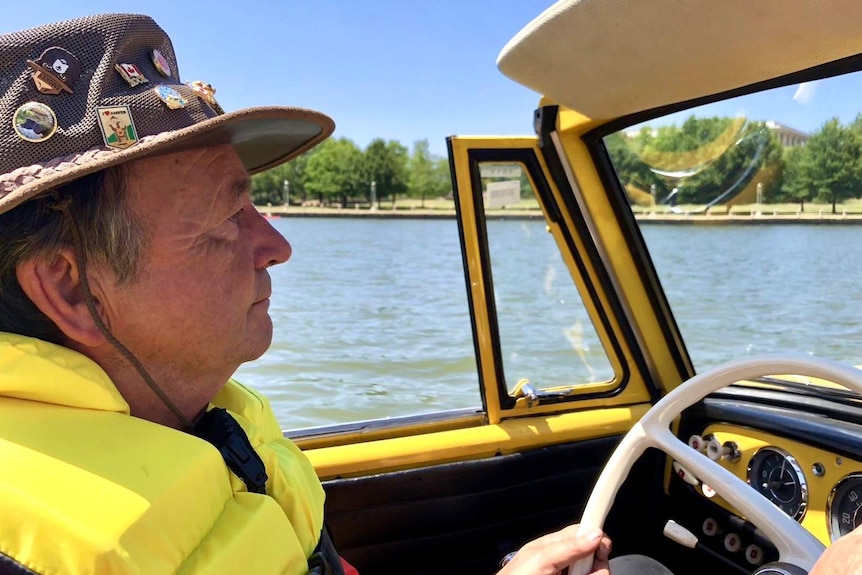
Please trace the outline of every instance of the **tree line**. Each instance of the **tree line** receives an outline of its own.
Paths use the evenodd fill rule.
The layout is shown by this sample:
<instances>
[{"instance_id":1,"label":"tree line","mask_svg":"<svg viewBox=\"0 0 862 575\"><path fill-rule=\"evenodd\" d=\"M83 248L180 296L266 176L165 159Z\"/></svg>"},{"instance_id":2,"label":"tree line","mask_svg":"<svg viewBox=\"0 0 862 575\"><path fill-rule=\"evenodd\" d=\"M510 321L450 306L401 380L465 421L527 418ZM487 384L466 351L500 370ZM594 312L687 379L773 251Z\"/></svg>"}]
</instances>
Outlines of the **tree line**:
<instances>
[{"instance_id":1,"label":"tree line","mask_svg":"<svg viewBox=\"0 0 862 575\"><path fill-rule=\"evenodd\" d=\"M804 146L784 148L765 123L738 117L690 117L678 126L645 127L636 132L619 132L604 138L604 144L632 204L679 204L714 205L731 204L743 197L753 202L752 196L739 193L757 187L759 200L765 203L798 203L803 211L806 202L831 204L834 213L838 202L862 197L862 118L861 114L846 126L833 117L812 134ZM415 141L411 151L396 140L375 139L363 150L348 138L331 138L309 152L282 165L252 178L252 198L257 205L312 202L328 205L370 204L372 200L394 202L398 196L425 198L451 197L452 187L448 159L430 154L428 140Z\"/></svg>"},{"instance_id":2,"label":"tree line","mask_svg":"<svg viewBox=\"0 0 862 575\"><path fill-rule=\"evenodd\" d=\"M431 154L427 139L415 142L411 152L400 141L375 139L363 150L348 138L330 138L312 150L282 165L252 177L252 200L259 205L281 205L288 201L292 204L313 202L323 205L339 205L343 207L353 204L370 204L373 195L377 202L386 200L394 203L397 196L424 198L451 197L452 189L448 160Z\"/></svg>"},{"instance_id":3,"label":"tree line","mask_svg":"<svg viewBox=\"0 0 862 575\"><path fill-rule=\"evenodd\" d=\"M731 202L738 193L747 187L756 186L762 203L798 203L803 210L806 201L831 204L834 214L838 202L862 197L862 113L846 126L833 117L814 132L803 146L783 148L774 132L768 129L765 123L738 118L718 117L689 117L679 126L645 127L635 133L619 132L605 138L605 145L632 204L689 204L710 205Z\"/></svg>"}]
</instances>

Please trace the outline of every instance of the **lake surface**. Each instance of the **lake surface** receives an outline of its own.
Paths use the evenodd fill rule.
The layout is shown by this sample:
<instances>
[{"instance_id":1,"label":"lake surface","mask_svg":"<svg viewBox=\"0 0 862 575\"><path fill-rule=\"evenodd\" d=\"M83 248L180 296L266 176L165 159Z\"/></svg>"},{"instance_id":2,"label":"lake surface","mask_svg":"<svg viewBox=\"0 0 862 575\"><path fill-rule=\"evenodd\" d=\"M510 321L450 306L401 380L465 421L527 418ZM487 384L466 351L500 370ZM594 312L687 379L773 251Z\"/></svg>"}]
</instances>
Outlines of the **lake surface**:
<instances>
[{"instance_id":1,"label":"lake surface","mask_svg":"<svg viewBox=\"0 0 862 575\"><path fill-rule=\"evenodd\" d=\"M273 219L273 224L291 241L295 254L287 264L272 268L273 290L270 311L274 324L274 344L263 358L240 368L237 378L263 391L271 400L280 423L286 429L479 406L478 382L457 231L455 220L379 220L320 218ZM862 323L859 293L862 282L862 226L648 226L642 231L694 363L699 372L727 360L764 353L793 351L862 364ZM541 377L553 383L561 377L603 376L603 355L581 308L570 282L542 221L492 221L489 228L496 297L501 313L506 377L513 382L525 368L521 361L543 354ZM551 329L540 328L539 314L560 325ZM575 343L571 327L585 328Z\"/></svg>"}]
</instances>

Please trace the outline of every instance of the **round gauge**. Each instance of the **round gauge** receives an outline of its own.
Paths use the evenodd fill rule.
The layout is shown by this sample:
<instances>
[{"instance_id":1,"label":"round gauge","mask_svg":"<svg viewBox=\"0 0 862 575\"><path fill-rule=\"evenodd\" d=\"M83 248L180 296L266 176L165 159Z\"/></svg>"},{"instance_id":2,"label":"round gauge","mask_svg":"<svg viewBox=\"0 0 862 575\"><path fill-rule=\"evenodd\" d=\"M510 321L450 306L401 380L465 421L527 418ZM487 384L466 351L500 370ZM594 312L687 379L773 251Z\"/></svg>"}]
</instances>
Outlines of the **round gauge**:
<instances>
[{"instance_id":1,"label":"round gauge","mask_svg":"<svg viewBox=\"0 0 862 575\"><path fill-rule=\"evenodd\" d=\"M802 470L794 458L781 449L770 447L760 449L752 458L748 467L748 483L788 515L799 521L804 516L808 501L808 490L806 481Z\"/></svg>"},{"instance_id":2,"label":"round gauge","mask_svg":"<svg viewBox=\"0 0 862 575\"><path fill-rule=\"evenodd\" d=\"M858 526L862 525L862 477L862 473L853 473L841 479L833 488L829 495L827 502L827 516L829 520L828 528L830 537L833 542L852 531Z\"/></svg>"}]
</instances>

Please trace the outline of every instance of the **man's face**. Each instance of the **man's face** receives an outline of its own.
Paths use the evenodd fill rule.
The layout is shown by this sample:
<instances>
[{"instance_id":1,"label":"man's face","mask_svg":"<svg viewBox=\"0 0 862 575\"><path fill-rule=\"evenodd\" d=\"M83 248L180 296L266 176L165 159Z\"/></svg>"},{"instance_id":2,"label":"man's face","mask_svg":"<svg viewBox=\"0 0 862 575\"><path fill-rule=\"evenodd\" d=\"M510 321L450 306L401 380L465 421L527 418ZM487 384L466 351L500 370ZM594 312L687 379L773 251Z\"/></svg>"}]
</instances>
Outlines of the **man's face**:
<instances>
[{"instance_id":1,"label":"man's face","mask_svg":"<svg viewBox=\"0 0 862 575\"><path fill-rule=\"evenodd\" d=\"M292 253L289 243L256 211L250 200L250 182L241 161L229 145L145 159L130 164L128 188L133 212L139 217L149 240L138 281L123 287L102 284L101 302L111 330L150 370L169 395L194 394L193 401L206 403L241 363L260 357L271 343L272 323L268 313L271 285L267 267L287 261ZM186 390L184 383L209 379L211 375L214 389Z\"/></svg>"}]
</instances>

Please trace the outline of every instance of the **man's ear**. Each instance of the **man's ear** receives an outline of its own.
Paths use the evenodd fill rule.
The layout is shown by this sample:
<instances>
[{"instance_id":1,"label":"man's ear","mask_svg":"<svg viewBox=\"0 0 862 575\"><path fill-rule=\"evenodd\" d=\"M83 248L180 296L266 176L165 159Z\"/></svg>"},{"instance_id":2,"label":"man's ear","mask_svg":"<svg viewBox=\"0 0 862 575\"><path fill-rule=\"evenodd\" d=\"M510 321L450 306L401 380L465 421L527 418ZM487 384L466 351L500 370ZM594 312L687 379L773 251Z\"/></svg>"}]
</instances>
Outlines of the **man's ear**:
<instances>
[{"instance_id":1,"label":"man's ear","mask_svg":"<svg viewBox=\"0 0 862 575\"><path fill-rule=\"evenodd\" d=\"M105 338L92 318L85 301L77 261L72 250L64 249L57 253L53 260L33 259L19 263L15 271L21 288L39 310L55 323L67 338L88 347L95 347L105 343Z\"/></svg>"}]
</instances>

